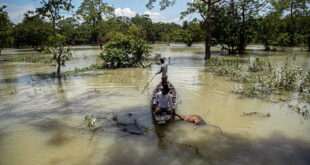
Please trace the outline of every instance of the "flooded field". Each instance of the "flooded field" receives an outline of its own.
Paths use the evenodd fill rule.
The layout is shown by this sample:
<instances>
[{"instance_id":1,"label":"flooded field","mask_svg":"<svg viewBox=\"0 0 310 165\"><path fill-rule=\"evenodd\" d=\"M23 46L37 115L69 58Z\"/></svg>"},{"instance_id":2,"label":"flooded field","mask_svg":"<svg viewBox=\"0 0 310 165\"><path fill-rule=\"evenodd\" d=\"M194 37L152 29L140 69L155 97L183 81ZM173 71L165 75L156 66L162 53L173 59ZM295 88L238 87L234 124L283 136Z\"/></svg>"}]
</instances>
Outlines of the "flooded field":
<instances>
[{"instance_id":1,"label":"flooded field","mask_svg":"<svg viewBox=\"0 0 310 165\"><path fill-rule=\"evenodd\" d=\"M146 92L142 93L143 87L159 69L157 65L144 69L138 68L90 71L67 77L60 81L50 77L50 73L55 71L55 66L43 63L13 62L0 61L0 165L86 165L142 164L203 165L207 164L214 165L220 164L237 165L259 164L272 165L310 165L310 121L304 118L289 108L288 102L273 102L255 98L245 98L231 92L236 83L206 71L202 45L196 45L192 48L187 48L182 45L156 45L153 53L159 53L170 58L168 77L178 91L178 103L177 114L196 114L202 116L207 122L206 126L196 127L188 123L177 121L165 127L155 127L152 122L149 105L152 90L160 80L159 76L153 81ZM257 51L252 51L248 54L269 59L273 65L281 65L289 57L295 56L295 61L306 70L310 69L310 53L298 50L284 52L268 53ZM97 56L100 49L90 48L73 48L73 58L64 69L66 71L89 66L100 62ZM126 118L130 112L144 130L143 135L133 135L116 124L112 119L114 114ZM84 120L84 115L92 115L97 118L96 129L90 130ZM5 50L5 56L20 56L35 53L27 50ZM257 112L271 115L266 117L260 115L244 116L243 113Z\"/></svg>"}]
</instances>

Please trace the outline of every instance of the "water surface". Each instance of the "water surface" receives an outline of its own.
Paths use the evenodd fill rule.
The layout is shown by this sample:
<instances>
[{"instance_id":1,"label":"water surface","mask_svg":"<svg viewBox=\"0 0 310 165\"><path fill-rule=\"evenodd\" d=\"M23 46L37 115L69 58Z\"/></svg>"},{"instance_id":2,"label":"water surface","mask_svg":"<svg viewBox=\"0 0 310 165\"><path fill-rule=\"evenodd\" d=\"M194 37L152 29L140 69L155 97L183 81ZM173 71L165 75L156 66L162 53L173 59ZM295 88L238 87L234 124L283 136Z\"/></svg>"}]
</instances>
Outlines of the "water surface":
<instances>
[{"instance_id":1,"label":"water surface","mask_svg":"<svg viewBox=\"0 0 310 165\"><path fill-rule=\"evenodd\" d=\"M146 92L142 93L143 87L160 68L155 65L148 69L137 68L93 71L73 76L69 76L60 81L49 76L55 69L55 65L5 62L0 62L0 165L70 164L77 165L92 164L96 165L129 164L220 164L268 164L273 165L296 164L306 165L310 163L310 122L288 108L288 103L284 102L276 103L264 100L252 98L243 98L231 92L235 83L205 71L202 45L196 45L192 48L187 48L182 45L156 45L154 54L158 53L171 58L169 69L169 78L176 88L178 93L178 114L194 114L201 115L207 122L206 126L198 127L179 121L164 127L155 127L152 122L149 109L149 103L151 91L160 80L159 76L152 82ZM296 55L295 63L309 69L310 56L305 52L294 50L295 51L279 52L273 54L254 51L249 53L270 59L274 65L281 65L286 59ZM63 70L70 70L80 67L85 67L100 62L96 55L100 53L100 49L86 48L80 48L73 51L73 58ZM132 135L121 130L111 119L113 113L122 116L132 113L137 122L148 130L143 136ZM86 114L93 114L97 119L97 128L91 132L87 127L83 119ZM259 116L242 116L248 112L270 113L271 117L267 118ZM22 50L8 50L6 55L24 55ZM24 51L26 54L32 52Z\"/></svg>"}]
</instances>

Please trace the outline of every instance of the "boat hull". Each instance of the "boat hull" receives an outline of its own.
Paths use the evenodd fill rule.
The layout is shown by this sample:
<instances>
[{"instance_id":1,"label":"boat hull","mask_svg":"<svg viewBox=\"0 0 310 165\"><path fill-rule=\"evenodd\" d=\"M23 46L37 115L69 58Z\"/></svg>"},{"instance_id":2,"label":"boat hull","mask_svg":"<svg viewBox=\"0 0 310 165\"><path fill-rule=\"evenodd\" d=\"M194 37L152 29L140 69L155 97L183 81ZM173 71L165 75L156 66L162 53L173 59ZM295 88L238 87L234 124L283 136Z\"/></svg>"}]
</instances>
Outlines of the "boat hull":
<instances>
[{"instance_id":1,"label":"boat hull","mask_svg":"<svg viewBox=\"0 0 310 165\"><path fill-rule=\"evenodd\" d=\"M175 108L168 111L162 112L158 112L156 113L157 106L158 105L154 104L156 98L156 94L160 91L162 87L161 84L158 84L154 90L152 94L151 105L151 111L153 120L155 124L160 124L158 125L166 124L175 119L176 101L176 91L173 85L169 82L168 83L170 90L170 92L169 92L173 97L172 101L174 105Z\"/></svg>"}]
</instances>

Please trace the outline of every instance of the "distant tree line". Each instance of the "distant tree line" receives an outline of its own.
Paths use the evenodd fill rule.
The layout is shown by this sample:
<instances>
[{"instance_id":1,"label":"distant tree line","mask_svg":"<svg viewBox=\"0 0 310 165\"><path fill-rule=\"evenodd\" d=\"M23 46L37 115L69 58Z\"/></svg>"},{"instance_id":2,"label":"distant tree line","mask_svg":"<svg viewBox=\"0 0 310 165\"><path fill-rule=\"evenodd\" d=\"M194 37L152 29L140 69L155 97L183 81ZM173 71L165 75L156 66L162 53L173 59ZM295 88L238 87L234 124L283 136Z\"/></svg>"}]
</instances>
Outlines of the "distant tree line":
<instances>
[{"instance_id":1,"label":"distant tree line","mask_svg":"<svg viewBox=\"0 0 310 165\"><path fill-rule=\"evenodd\" d=\"M64 45L74 45L91 44L102 45L111 40L116 33L127 35L135 36L150 43L161 42L181 42L185 43L189 46L196 42L204 42L206 49L206 59L210 58L211 54L210 47L213 45L220 45L230 54L240 54L244 53L246 46L251 43L260 43L264 45L266 50L271 50L275 47L280 46L296 46L305 45L310 49L310 9L309 11L310 0L199 0L189 1L187 10L181 13L181 18L185 18L188 14L197 13L201 17L190 21L184 21L182 25L174 23L153 22L148 15L137 15L131 18L125 17L119 17L114 15L114 10L110 5L99 0L84 0L73 15L65 17L56 11L52 10L53 6L46 5L51 1L45 0L41 0L42 6L34 11L30 11L26 13L22 22L15 24L11 22L6 11L6 6L0 6L0 50L6 47L14 47L18 48L27 47L33 47L34 49L41 50L45 47L49 46L49 38L57 33L63 36ZM173 0L159 0L162 9L173 4ZM59 6L59 9L66 9L70 10L74 6L65 6ZM157 0L151 0L147 5L150 9ZM54 2L65 2L65 0L57 0Z\"/></svg>"},{"instance_id":2,"label":"distant tree line","mask_svg":"<svg viewBox=\"0 0 310 165\"><path fill-rule=\"evenodd\" d=\"M15 48L31 47L38 50L43 50L44 47L48 46L48 38L54 34L54 29L60 34L65 37L65 44L70 45L77 45L92 44L101 45L111 40L116 33L121 33L127 35L134 35L151 43L154 43L159 41L166 42L183 42L190 46L191 46L193 42L201 42L202 40L203 32L198 21L184 22L184 26L174 23L153 22L149 16L150 15L137 15L131 18L127 17L118 17L113 14L113 9L106 4L92 4L97 6L90 6L89 1L100 2L96 0L85 0L81 5L74 16L65 18L55 22L49 20L42 16L41 11L30 11L25 14L21 23L14 24L9 20L7 12L5 10L5 6L1 6L1 13L0 22L6 25L1 27L1 38L5 39L5 42L1 42L1 47L17 47ZM91 11L94 9L98 10L97 5L101 6L102 11Z\"/></svg>"}]
</instances>

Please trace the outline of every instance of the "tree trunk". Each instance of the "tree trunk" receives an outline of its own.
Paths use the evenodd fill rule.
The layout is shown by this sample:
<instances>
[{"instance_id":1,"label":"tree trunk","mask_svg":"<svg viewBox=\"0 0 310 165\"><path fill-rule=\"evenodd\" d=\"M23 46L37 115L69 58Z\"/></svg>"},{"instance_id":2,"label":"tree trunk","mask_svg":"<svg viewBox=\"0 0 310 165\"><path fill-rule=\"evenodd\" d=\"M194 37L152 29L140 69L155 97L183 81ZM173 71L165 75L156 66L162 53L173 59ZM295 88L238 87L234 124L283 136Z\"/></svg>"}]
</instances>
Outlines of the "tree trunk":
<instances>
[{"instance_id":1,"label":"tree trunk","mask_svg":"<svg viewBox=\"0 0 310 165\"><path fill-rule=\"evenodd\" d=\"M234 0L231 0L230 3L230 8L231 12L230 10L231 13L230 13L233 18L235 18L236 14L235 13L235 4Z\"/></svg>"},{"instance_id":2,"label":"tree trunk","mask_svg":"<svg viewBox=\"0 0 310 165\"><path fill-rule=\"evenodd\" d=\"M246 31L245 33L245 4L243 4L242 7L242 18L241 18L242 20L241 29L239 33L239 44L238 48L239 54L244 54L246 42L245 35Z\"/></svg>"},{"instance_id":3,"label":"tree trunk","mask_svg":"<svg viewBox=\"0 0 310 165\"><path fill-rule=\"evenodd\" d=\"M61 66L60 61L59 63L57 59L57 77L61 77Z\"/></svg>"},{"instance_id":4,"label":"tree trunk","mask_svg":"<svg viewBox=\"0 0 310 165\"><path fill-rule=\"evenodd\" d=\"M2 49L0 47L0 57L2 54Z\"/></svg>"},{"instance_id":5,"label":"tree trunk","mask_svg":"<svg viewBox=\"0 0 310 165\"><path fill-rule=\"evenodd\" d=\"M267 38L266 40L265 38L264 48L265 46L265 51L270 51L271 49L270 50L270 45Z\"/></svg>"},{"instance_id":6,"label":"tree trunk","mask_svg":"<svg viewBox=\"0 0 310 165\"><path fill-rule=\"evenodd\" d=\"M205 39L205 60L207 60L211 58L211 44L212 34L211 23L212 17L211 19L212 15L212 4L211 0L208 0L207 4L208 8L207 15L207 19L205 21L206 34Z\"/></svg>"},{"instance_id":7,"label":"tree trunk","mask_svg":"<svg viewBox=\"0 0 310 165\"><path fill-rule=\"evenodd\" d=\"M52 16L52 25L53 31L53 35L56 36L56 20L55 16Z\"/></svg>"},{"instance_id":8,"label":"tree trunk","mask_svg":"<svg viewBox=\"0 0 310 165\"><path fill-rule=\"evenodd\" d=\"M295 46L295 20L293 11L294 9L294 3L295 2L291 1L290 6L290 21L291 19L289 28L290 30L289 29L290 37L289 35L290 42L290 46Z\"/></svg>"},{"instance_id":9,"label":"tree trunk","mask_svg":"<svg viewBox=\"0 0 310 165\"><path fill-rule=\"evenodd\" d=\"M209 30L208 30L205 40L205 60L206 60L210 59L211 55L211 43L210 34Z\"/></svg>"},{"instance_id":10,"label":"tree trunk","mask_svg":"<svg viewBox=\"0 0 310 165\"><path fill-rule=\"evenodd\" d=\"M308 50L310 53L310 35L309 33L308 40ZM1 53L0 52L0 54L1 54Z\"/></svg>"},{"instance_id":11,"label":"tree trunk","mask_svg":"<svg viewBox=\"0 0 310 165\"><path fill-rule=\"evenodd\" d=\"M271 50L269 45L265 45L265 51L270 51Z\"/></svg>"},{"instance_id":12,"label":"tree trunk","mask_svg":"<svg viewBox=\"0 0 310 165\"><path fill-rule=\"evenodd\" d=\"M61 51L57 52L59 53L57 56L57 61L56 59L57 63L57 72L56 73L57 77L61 77L61 64L62 66L61 61L61 56L62 52Z\"/></svg>"}]
</instances>

